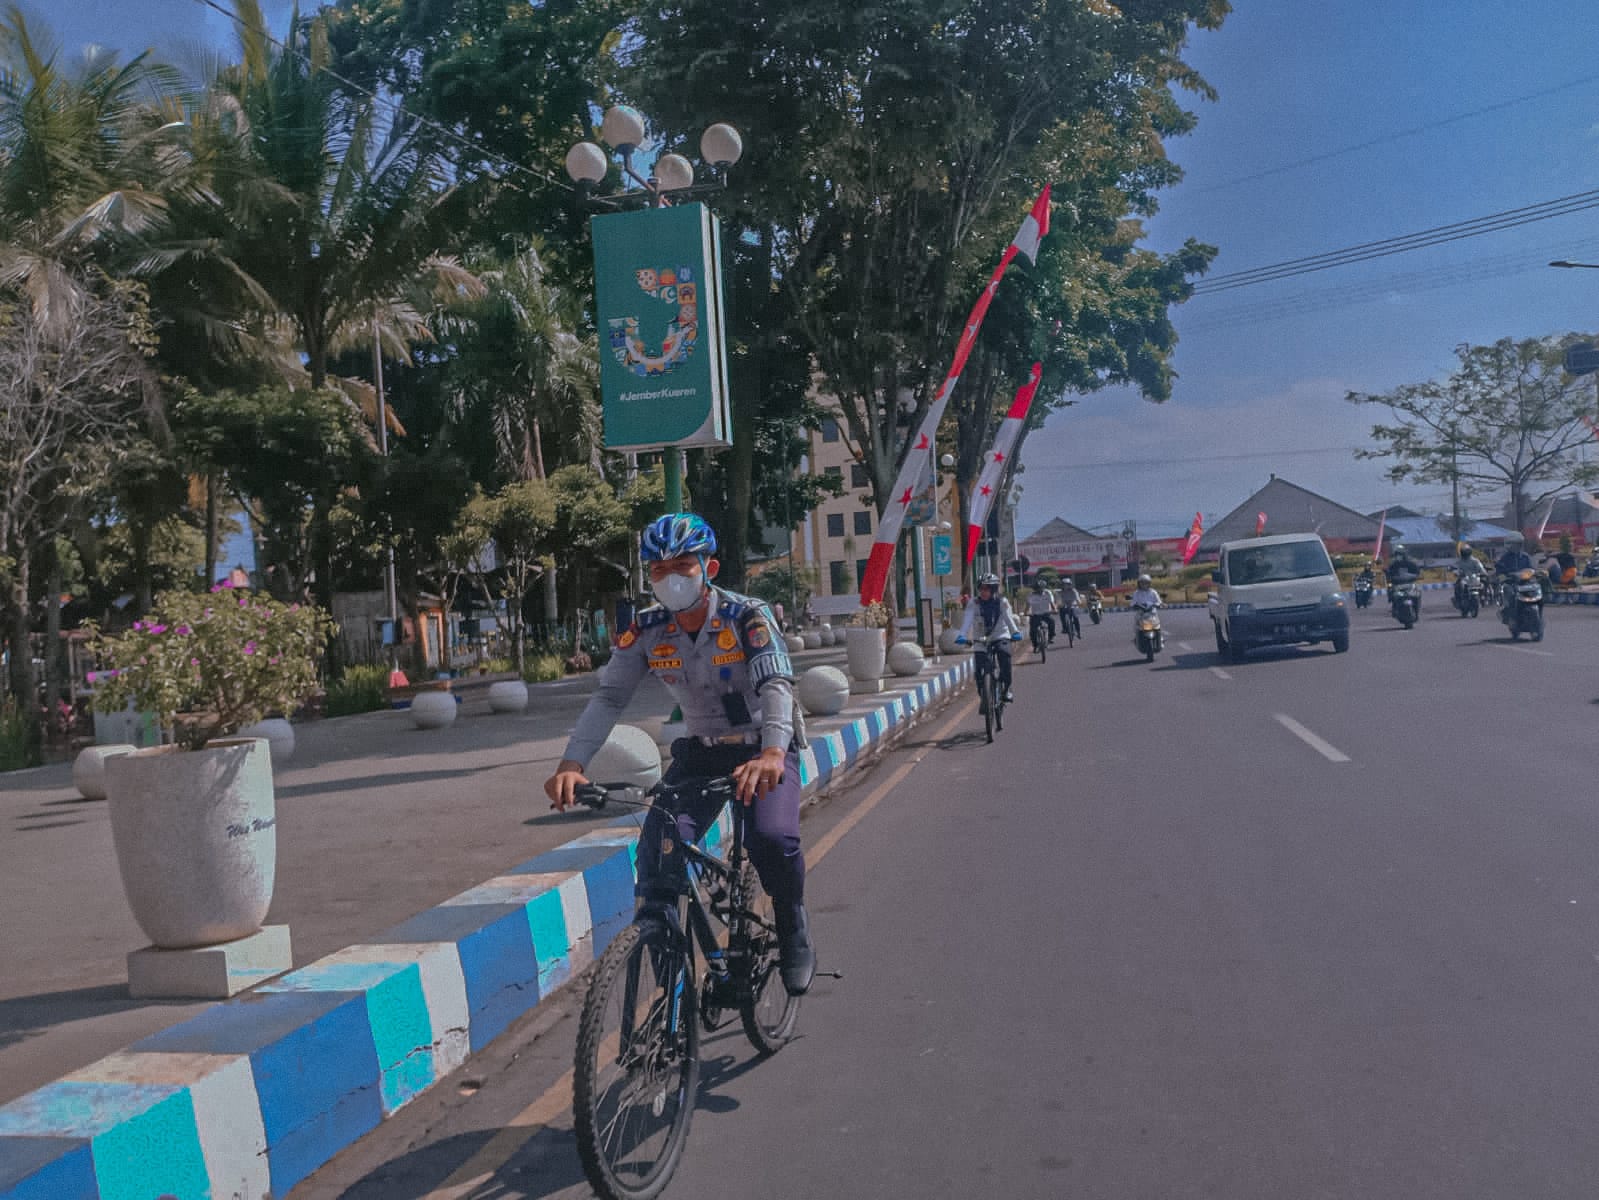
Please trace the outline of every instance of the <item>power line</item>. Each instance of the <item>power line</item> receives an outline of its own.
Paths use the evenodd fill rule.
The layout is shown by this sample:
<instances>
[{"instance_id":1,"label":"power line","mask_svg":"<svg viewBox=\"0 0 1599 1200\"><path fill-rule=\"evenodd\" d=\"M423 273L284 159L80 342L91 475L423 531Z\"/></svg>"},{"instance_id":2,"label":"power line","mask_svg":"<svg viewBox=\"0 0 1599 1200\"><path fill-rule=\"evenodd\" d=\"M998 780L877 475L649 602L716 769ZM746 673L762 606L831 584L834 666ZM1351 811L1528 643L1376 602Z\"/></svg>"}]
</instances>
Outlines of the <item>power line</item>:
<instances>
[{"instance_id":1,"label":"power line","mask_svg":"<svg viewBox=\"0 0 1599 1200\"><path fill-rule=\"evenodd\" d=\"M396 115L405 116L453 141L483 159L566 191L575 189L551 174L528 167L489 150L440 122L407 109L401 104L364 87L325 65L313 68L326 74L345 87L365 97ZM309 66L313 65L307 55L262 28L263 36L282 51L299 59ZM214 0L195 0L200 4L222 15L243 28L246 24L239 16Z\"/></svg>"},{"instance_id":2,"label":"power line","mask_svg":"<svg viewBox=\"0 0 1599 1200\"><path fill-rule=\"evenodd\" d=\"M1194 289L1194 296L1208 296L1223 291L1312 273L1492 233L1599 207L1599 188L1572 195L1402 235L1226 274L1202 281Z\"/></svg>"},{"instance_id":3,"label":"power line","mask_svg":"<svg viewBox=\"0 0 1599 1200\"><path fill-rule=\"evenodd\" d=\"M1208 193L1281 174L1418 135L1451 125L1461 123L1536 100L1599 82L1599 74L1587 76L1506 100L1317 154L1216 183L1192 188L1193 193Z\"/></svg>"}]
</instances>

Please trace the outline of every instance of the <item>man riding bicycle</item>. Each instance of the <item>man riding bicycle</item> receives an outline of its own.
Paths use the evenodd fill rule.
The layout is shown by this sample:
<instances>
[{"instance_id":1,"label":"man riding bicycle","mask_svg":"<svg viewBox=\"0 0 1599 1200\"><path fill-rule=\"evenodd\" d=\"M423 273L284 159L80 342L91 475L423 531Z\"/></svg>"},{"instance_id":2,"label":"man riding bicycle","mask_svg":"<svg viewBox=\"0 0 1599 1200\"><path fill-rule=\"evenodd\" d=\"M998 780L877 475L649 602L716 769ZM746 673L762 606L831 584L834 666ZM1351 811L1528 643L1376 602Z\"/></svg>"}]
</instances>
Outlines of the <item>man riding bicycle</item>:
<instances>
[{"instance_id":1,"label":"man riding bicycle","mask_svg":"<svg viewBox=\"0 0 1599 1200\"><path fill-rule=\"evenodd\" d=\"M1081 637L1081 625L1076 611L1084 602L1073 580L1067 577L1062 582L1058 600L1059 609L1063 630L1069 626L1073 637Z\"/></svg>"},{"instance_id":2,"label":"man riding bicycle","mask_svg":"<svg viewBox=\"0 0 1599 1200\"><path fill-rule=\"evenodd\" d=\"M804 995L815 975L815 959L803 897L805 868L799 822L801 795L797 750L805 745L803 721L793 697L794 672L771 609L762 601L711 585L719 569L716 534L697 514L677 513L661 517L643 532L641 552L658 604L642 610L620 638L545 790L557 811L572 807L587 764L605 742L646 673L664 682L680 707L689 735L673 742L666 782L732 776L736 786L735 818L745 823L745 845L765 890L771 897L779 942L781 979L789 995ZM695 844L717 818L720 802L702 800L673 815L651 808L639 840L637 896L649 905L674 901L681 883L662 871L661 840L674 826L677 839ZM681 871L682 854L670 857Z\"/></svg>"},{"instance_id":3,"label":"man riding bicycle","mask_svg":"<svg viewBox=\"0 0 1599 1200\"><path fill-rule=\"evenodd\" d=\"M1053 591L1042 585L1036 585L1028 596L1029 628L1029 635L1036 645L1038 632L1040 625L1047 630L1048 642L1053 643L1056 631L1055 624L1055 613L1058 602Z\"/></svg>"},{"instance_id":4,"label":"man riding bicycle","mask_svg":"<svg viewBox=\"0 0 1599 1200\"><path fill-rule=\"evenodd\" d=\"M1014 701L1012 690L1012 663L1009 643L1022 640L1022 633L1008 602L1000 593L998 576L989 573L979 581L977 597L968 603L956 641L962 645L974 642L985 651L992 640L1003 639L991 647L997 661L994 665L1006 704ZM978 682L989 667L988 656L985 652L977 657Z\"/></svg>"}]
</instances>

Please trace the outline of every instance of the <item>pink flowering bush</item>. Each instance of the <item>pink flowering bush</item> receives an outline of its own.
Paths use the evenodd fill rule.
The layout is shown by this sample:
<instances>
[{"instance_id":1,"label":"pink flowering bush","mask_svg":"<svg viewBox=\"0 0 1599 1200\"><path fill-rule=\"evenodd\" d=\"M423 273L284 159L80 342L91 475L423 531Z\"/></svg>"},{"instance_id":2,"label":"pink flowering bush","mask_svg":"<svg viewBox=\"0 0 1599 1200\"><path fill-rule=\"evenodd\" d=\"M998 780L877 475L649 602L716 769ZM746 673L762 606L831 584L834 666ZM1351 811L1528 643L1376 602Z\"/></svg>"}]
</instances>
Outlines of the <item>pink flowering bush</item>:
<instances>
[{"instance_id":1,"label":"pink flowering bush","mask_svg":"<svg viewBox=\"0 0 1599 1200\"><path fill-rule=\"evenodd\" d=\"M312 695L318 686L317 662L335 628L327 614L314 606L286 605L263 595L219 586L210 593L168 592L159 597L150 615L119 636L97 638L96 648L108 668L97 680L94 702L98 712L121 712L130 702L136 710L155 713L163 728L177 727L180 741L192 749L212 738L229 735L273 712L290 713ZM180 724L174 720L181 713L194 713L195 719Z\"/></svg>"}]
</instances>

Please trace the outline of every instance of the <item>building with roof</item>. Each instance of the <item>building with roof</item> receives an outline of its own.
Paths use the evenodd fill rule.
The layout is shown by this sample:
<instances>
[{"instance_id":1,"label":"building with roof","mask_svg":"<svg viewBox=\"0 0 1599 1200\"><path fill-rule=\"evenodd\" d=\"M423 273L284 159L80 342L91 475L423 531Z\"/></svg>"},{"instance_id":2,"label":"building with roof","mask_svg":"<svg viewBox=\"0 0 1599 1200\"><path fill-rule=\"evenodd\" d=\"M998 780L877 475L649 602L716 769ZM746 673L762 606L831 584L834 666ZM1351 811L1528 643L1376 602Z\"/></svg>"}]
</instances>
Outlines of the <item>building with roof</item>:
<instances>
[{"instance_id":1,"label":"building with roof","mask_svg":"<svg viewBox=\"0 0 1599 1200\"><path fill-rule=\"evenodd\" d=\"M1391 511L1387 519L1384 540L1385 550L1396 544L1404 544L1412 556L1425 563L1441 564L1456 559L1458 551L1453 531L1453 518L1447 514L1433 516L1421 515L1395 517ZM1478 551L1486 550L1496 556L1503 547L1505 539L1513 535L1514 531L1501 525L1462 518L1461 539Z\"/></svg>"},{"instance_id":2,"label":"building with roof","mask_svg":"<svg viewBox=\"0 0 1599 1200\"><path fill-rule=\"evenodd\" d=\"M1535 507L1529 518L1526 532L1529 537L1540 533L1545 540L1569 534L1574 541L1592 544L1599 540L1599 499L1593 494L1580 489L1573 490L1556 496ZM1514 512L1507 504L1502 523L1509 525L1514 523Z\"/></svg>"},{"instance_id":3,"label":"building with roof","mask_svg":"<svg viewBox=\"0 0 1599 1200\"><path fill-rule=\"evenodd\" d=\"M1215 555L1223 543L1255 536L1259 514L1266 514L1265 534L1278 534L1313 532L1319 534L1333 553L1369 552L1375 548L1379 527L1379 521L1273 474L1268 483L1236 507L1202 535L1199 550L1200 555Z\"/></svg>"}]
</instances>

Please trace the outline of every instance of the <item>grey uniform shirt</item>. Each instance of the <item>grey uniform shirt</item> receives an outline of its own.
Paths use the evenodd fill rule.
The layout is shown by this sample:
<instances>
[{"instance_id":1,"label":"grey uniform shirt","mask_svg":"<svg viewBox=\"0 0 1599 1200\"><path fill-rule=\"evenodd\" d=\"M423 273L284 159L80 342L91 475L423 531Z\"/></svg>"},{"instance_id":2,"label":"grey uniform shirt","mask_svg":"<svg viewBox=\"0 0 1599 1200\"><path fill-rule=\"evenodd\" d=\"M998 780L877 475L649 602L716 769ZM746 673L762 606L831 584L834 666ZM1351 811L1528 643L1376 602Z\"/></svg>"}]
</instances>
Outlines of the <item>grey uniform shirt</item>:
<instances>
[{"instance_id":1,"label":"grey uniform shirt","mask_svg":"<svg viewBox=\"0 0 1599 1200\"><path fill-rule=\"evenodd\" d=\"M681 709L688 734L713 737L737 733L758 734L761 747L788 750L793 743L804 744L793 699L793 668L773 614L763 601L712 586L710 613L695 637L690 638L670 611L659 605L642 610L631 627L621 635L600 676L599 687L584 710L565 749L564 758L586 764L602 746L646 674L653 674L666 685ZM736 693L749 713L749 719L734 725L723 696Z\"/></svg>"}]
</instances>

